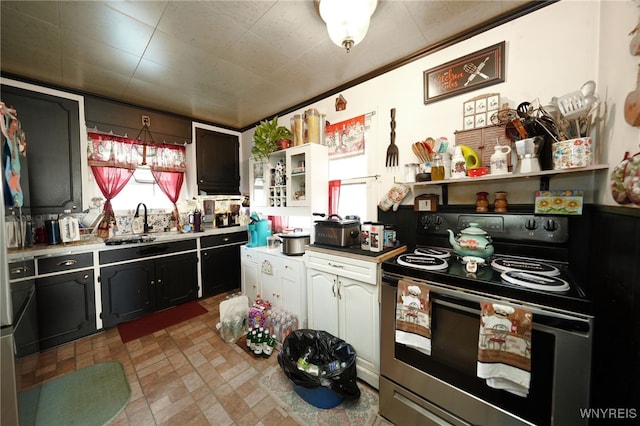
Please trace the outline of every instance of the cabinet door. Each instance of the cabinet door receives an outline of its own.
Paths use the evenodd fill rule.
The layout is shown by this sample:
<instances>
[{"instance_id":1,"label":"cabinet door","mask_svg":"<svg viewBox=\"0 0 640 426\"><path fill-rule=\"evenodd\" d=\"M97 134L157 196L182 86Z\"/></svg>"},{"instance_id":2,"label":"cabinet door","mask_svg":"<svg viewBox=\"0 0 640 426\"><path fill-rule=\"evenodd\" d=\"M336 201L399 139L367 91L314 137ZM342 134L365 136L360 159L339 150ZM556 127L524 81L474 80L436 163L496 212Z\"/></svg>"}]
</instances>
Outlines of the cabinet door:
<instances>
[{"instance_id":1,"label":"cabinet door","mask_svg":"<svg viewBox=\"0 0 640 426\"><path fill-rule=\"evenodd\" d=\"M24 205L26 211L32 214L47 214L61 212L65 209L82 209L82 186L79 105L79 101L9 86L2 85L2 102L16 108L22 128L26 132L27 148L26 164L22 166L21 185L25 196Z\"/></svg>"},{"instance_id":2,"label":"cabinet door","mask_svg":"<svg viewBox=\"0 0 640 426\"><path fill-rule=\"evenodd\" d=\"M155 279L155 260L143 261L105 267L101 268L100 275L102 302L102 314L103 326L107 328L112 327L120 323L141 317L155 311L154 287Z\"/></svg>"},{"instance_id":3,"label":"cabinet door","mask_svg":"<svg viewBox=\"0 0 640 426\"><path fill-rule=\"evenodd\" d=\"M203 297L210 297L228 291L235 290L240 288L240 246L236 245L208 249L201 252L201 266L203 293Z\"/></svg>"},{"instance_id":4,"label":"cabinet door","mask_svg":"<svg viewBox=\"0 0 640 426\"><path fill-rule=\"evenodd\" d=\"M260 294L263 300L269 301L275 308L284 309L282 306L280 285L278 275L279 274L277 261L270 257L261 258L259 262L260 274Z\"/></svg>"},{"instance_id":5,"label":"cabinet door","mask_svg":"<svg viewBox=\"0 0 640 426\"><path fill-rule=\"evenodd\" d=\"M256 300L256 297L259 292L259 270L256 251L242 246L241 251L241 279L242 293L248 297L250 303Z\"/></svg>"},{"instance_id":6,"label":"cabinet door","mask_svg":"<svg viewBox=\"0 0 640 426\"><path fill-rule=\"evenodd\" d=\"M239 166L239 138L234 135L212 131L196 127L195 131L196 139L196 147L198 186L199 190L214 195L218 194L229 195L239 194L240 177Z\"/></svg>"},{"instance_id":7,"label":"cabinet door","mask_svg":"<svg viewBox=\"0 0 640 426\"><path fill-rule=\"evenodd\" d=\"M40 349L44 349L65 343L90 334L96 331L95 314L94 281L93 269L36 279L36 292Z\"/></svg>"},{"instance_id":8,"label":"cabinet door","mask_svg":"<svg viewBox=\"0 0 640 426\"><path fill-rule=\"evenodd\" d=\"M197 253L186 253L181 255L169 256L156 260L156 277L155 284L156 310L159 310L178 305L196 299L198 295L197 260Z\"/></svg>"},{"instance_id":9,"label":"cabinet door","mask_svg":"<svg viewBox=\"0 0 640 426\"><path fill-rule=\"evenodd\" d=\"M339 330L338 310L337 287L337 277L336 275L311 269L307 269L308 307L308 314L309 328L319 330L323 330L337 337L340 337Z\"/></svg>"},{"instance_id":10,"label":"cabinet door","mask_svg":"<svg viewBox=\"0 0 640 426\"><path fill-rule=\"evenodd\" d=\"M302 262L293 261L288 259L283 261L281 266L278 271L279 284L280 290L280 303L284 309L291 312L297 316L299 328L307 328L306 287L306 276L303 269L304 265Z\"/></svg>"},{"instance_id":11,"label":"cabinet door","mask_svg":"<svg viewBox=\"0 0 640 426\"><path fill-rule=\"evenodd\" d=\"M340 303L340 337L355 348L358 358L358 365L374 372L379 372L379 321L380 317L376 286L343 277L338 277L339 285L338 291Z\"/></svg>"}]
</instances>

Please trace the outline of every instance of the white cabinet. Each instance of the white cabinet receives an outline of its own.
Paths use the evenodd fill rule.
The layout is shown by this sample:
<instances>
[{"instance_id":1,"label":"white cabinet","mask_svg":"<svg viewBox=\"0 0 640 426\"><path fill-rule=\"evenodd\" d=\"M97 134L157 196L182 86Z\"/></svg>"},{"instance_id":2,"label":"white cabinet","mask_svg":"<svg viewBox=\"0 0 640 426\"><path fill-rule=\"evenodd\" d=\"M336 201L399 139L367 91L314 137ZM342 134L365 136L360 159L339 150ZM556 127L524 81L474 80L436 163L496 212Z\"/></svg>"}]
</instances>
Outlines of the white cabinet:
<instances>
[{"instance_id":1,"label":"white cabinet","mask_svg":"<svg viewBox=\"0 0 640 426\"><path fill-rule=\"evenodd\" d=\"M276 251L264 247L254 248L243 246L241 250L241 269L242 291L253 302L259 293L264 300L270 301L274 308L288 311L297 316L299 328L307 328L307 297L306 270L303 256L287 256Z\"/></svg>"},{"instance_id":2,"label":"white cabinet","mask_svg":"<svg viewBox=\"0 0 640 426\"><path fill-rule=\"evenodd\" d=\"M249 248L246 246L241 246L241 289L243 294L248 296L251 304L256 298L257 294L259 294L259 284L258 280L259 276L258 263L258 253L253 249Z\"/></svg>"},{"instance_id":3,"label":"white cabinet","mask_svg":"<svg viewBox=\"0 0 640 426\"><path fill-rule=\"evenodd\" d=\"M264 213L296 215L310 215L315 211L322 212L326 211L328 204L328 147L318 144L310 143L275 152L269 158L268 163L250 160L250 173L249 178L252 209L258 208ZM283 184L277 186L273 174L278 162L284 165L285 178Z\"/></svg>"},{"instance_id":4,"label":"white cabinet","mask_svg":"<svg viewBox=\"0 0 640 426\"><path fill-rule=\"evenodd\" d=\"M380 333L380 312L378 300L378 287L379 263L309 251L307 251L307 272L309 328L326 331L350 344L355 350L358 357L356 365L358 377L377 389L379 385Z\"/></svg>"}]
</instances>

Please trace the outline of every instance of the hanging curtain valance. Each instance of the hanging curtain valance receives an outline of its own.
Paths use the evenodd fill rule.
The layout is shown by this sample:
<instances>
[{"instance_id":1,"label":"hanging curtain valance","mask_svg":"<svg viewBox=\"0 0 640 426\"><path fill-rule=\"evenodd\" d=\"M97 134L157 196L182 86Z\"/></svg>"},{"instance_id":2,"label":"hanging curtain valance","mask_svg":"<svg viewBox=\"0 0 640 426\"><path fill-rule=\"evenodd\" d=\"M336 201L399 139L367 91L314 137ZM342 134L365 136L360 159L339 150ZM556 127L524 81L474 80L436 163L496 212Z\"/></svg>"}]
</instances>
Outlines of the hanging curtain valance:
<instances>
[{"instance_id":1,"label":"hanging curtain valance","mask_svg":"<svg viewBox=\"0 0 640 426\"><path fill-rule=\"evenodd\" d=\"M152 171L167 172L186 172L186 147L177 145L160 144L106 134L88 132L88 165L99 167L112 167L134 169L140 166L148 165Z\"/></svg>"}]
</instances>

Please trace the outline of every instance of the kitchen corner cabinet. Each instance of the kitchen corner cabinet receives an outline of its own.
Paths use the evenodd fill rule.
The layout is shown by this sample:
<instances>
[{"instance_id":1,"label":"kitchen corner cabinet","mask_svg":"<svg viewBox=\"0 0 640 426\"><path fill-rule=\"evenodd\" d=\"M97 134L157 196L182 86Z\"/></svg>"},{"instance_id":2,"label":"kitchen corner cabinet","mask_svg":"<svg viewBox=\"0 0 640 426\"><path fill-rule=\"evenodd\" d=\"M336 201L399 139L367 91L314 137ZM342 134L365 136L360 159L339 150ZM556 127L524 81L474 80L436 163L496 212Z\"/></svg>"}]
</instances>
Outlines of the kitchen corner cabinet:
<instances>
[{"instance_id":1,"label":"kitchen corner cabinet","mask_svg":"<svg viewBox=\"0 0 640 426\"><path fill-rule=\"evenodd\" d=\"M102 317L104 328L110 328L120 323L141 317L153 312L181 304L196 299L198 294L198 285L196 240L186 240L169 243L144 245L135 247L99 252L100 264L100 279L102 302Z\"/></svg>"},{"instance_id":2,"label":"kitchen corner cabinet","mask_svg":"<svg viewBox=\"0 0 640 426\"><path fill-rule=\"evenodd\" d=\"M313 143L309 143L283 150L277 151L270 156L267 162L250 159L250 193L252 208L257 207L268 213L273 213L309 215L314 212L323 212L327 210L328 204L328 147ZM285 181L283 185L275 185L272 169L275 169L279 161L285 165Z\"/></svg>"},{"instance_id":3,"label":"kitchen corner cabinet","mask_svg":"<svg viewBox=\"0 0 640 426\"><path fill-rule=\"evenodd\" d=\"M304 261L304 256L286 256L277 251L271 251L266 248L252 248L244 246L241 249L241 269L242 293L248 296L251 304L258 294L265 300L271 302L274 308L288 311L297 316L299 329L307 327L307 298L306 271Z\"/></svg>"},{"instance_id":4,"label":"kitchen corner cabinet","mask_svg":"<svg viewBox=\"0 0 640 426\"><path fill-rule=\"evenodd\" d=\"M195 127L197 177L198 189L212 195L236 195L240 194L239 188L240 184L239 155L239 138L235 135L208 130L200 127Z\"/></svg>"},{"instance_id":5,"label":"kitchen corner cabinet","mask_svg":"<svg viewBox=\"0 0 640 426\"><path fill-rule=\"evenodd\" d=\"M233 233L208 236L201 238L201 263L202 293L203 298L212 296L236 289L240 289L241 285L241 274L237 273L241 270L240 253L240 249L241 245L247 242L247 233L243 231Z\"/></svg>"},{"instance_id":6,"label":"kitchen corner cabinet","mask_svg":"<svg viewBox=\"0 0 640 426\"><path fill-rule=\"evenodd\" d=\"M358 377L377 389L379 387L380 343L380 312L378 300L378 263L310 251L307 251L307 279L309 328L326 331L333 335L342 339L353 347L358 355L356 365Z\"/></svg>"}]
</instances>

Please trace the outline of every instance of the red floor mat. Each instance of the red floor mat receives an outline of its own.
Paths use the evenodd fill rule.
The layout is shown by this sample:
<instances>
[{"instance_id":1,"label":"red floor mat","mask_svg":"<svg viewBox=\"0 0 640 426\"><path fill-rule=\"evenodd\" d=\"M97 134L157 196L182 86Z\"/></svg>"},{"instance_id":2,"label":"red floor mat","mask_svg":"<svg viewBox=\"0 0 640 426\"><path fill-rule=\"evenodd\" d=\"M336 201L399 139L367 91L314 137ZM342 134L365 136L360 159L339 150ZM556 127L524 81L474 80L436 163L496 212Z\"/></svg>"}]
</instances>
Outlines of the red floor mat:
<instances>
[{"instance_id":1,"label":"red floor mat","mask_svg":"<svg viewBox=\"0 0 640 426\"><path fill-rule=\"evenodd\" d=\"M209 312L196 301L191 301L163 311L154 313L144 317L124 323L118 324L118 329L122 342L125 343L153 333L160 330Z\"/></svg>"}]
</instances>

